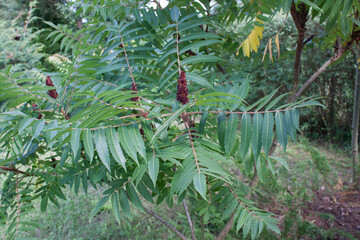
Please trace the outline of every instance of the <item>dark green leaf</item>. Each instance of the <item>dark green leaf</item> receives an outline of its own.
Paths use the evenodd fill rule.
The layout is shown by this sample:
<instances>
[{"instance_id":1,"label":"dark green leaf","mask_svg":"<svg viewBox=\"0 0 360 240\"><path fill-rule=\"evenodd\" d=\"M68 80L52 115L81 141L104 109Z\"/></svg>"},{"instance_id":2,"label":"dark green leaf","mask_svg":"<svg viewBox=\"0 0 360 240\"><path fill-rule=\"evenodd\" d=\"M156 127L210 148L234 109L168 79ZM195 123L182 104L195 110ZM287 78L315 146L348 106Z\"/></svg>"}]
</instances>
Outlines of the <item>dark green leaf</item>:
<instances>
[{"instance_id":1,"label":"dark green leaf","mask_svg":"<svg viewBox=\"0 0 360 240\"><path fill-rule=\"evenodd\" d=\"M159 159L156 157L154 156L149 160L148 165L148 169L150 177L154 184L155 186L156 184L156 182L159 171Z\"/></svg>"},{"instance_id":2,"label":"dark green leaf","mask_svg":"<svg viewBox=\"0 0 360 240\"><path fill-rule=\"evenodd\" d=\"M251 130L252 128L251 118L250 114L246 113L244 113L242 117L241 124L241 136L240 153L243 160L248 151L250 145L252 132Z\"/></svg>"},{"instance_id":3,"label":"dark green leaf","mask_svg":"<svg viewBox=\"0 0 360 240\"><path fill-rule=\"evenodd\" d=\"M275 115L275 119L276 131L277 138L281 146L283 147L284 151L286 150L287 142L287 132L285 118L283 113L279 111L277 111Z\"/></svg>"},{"instance_id":4,"label":"dark green leaf","mask_svg":"<svg viewBox=\"0 0 360 240\"><path fill-rule=\"evenodd\" d=\"M255 161L256 161L258 157L261 150L262 142L261 143L262 133L263 121L263 117L261 113L255 113L253 117L252 135L251 142L251 146Z\"/></svg>"},{"instance_id":5,"label":"dark green leaf","mask_svg":"<svg viewBox=\"0 0 360 240\"><path fill-rule=\"evenodd\" d=\"M238 126L238 115L234 113L231 113L227 122L226 130L225 135L225 151L228 155L230 153L236 142L236 134Z\"/></svg>"},{"instance_id":6,"label":"dark green leaf","mask_svg":"<svg viewBox=\"0 0 360 240\"><path fill-rule=\"evenodd\" d=\"M110 159L108 147L106 140L105 133L104 129L98 129L96 130L95 131L94 140L96 149L101 161L105 165L109 172L110 170Z\"/></svg>"},{"instance_id":7,"label":"dark green leaf","mask_svg":"<svg viewBox=\"0 0 360 240\"><path fill-rule=\"evenodd\" d=\"M274 119L273 113L271 112L267 112L264 114L263 127L262 140L262 144L266 158L268 155L269 151L272 144L273 138Z\"/></svg>"},{"instance_id":8,"label":"dark green leaf","mask_svg":"<svg viewBox=\"0 0 360 240\"><path fill-rule=\"evenodd\" d=\"M126 161L119 143L119 138L117 133L114 128L107 128L105 131L110 151L115 160L126 170L126 164L125 166Z\"/></svg>"}]
</instances>

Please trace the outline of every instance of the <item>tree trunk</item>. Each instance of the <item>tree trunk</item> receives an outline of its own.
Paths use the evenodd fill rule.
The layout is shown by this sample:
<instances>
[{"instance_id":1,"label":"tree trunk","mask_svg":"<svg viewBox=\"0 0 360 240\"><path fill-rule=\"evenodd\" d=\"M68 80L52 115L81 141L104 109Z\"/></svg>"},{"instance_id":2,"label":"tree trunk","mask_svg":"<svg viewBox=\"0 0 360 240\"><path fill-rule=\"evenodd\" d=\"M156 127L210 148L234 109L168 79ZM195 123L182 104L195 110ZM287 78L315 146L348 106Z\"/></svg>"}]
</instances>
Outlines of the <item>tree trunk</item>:
<instances>
[{"instance_id":1,"label":"tree trunk","mask_svg":"<svg viewBox=\"0 0 360 240\"><path fill-rule=\"evenodd\" d=\"M298 32L297 45L294 63L293 71L293 84L291 92L294 94L290 95L288 99L288 103L294 102L295 98L295 94L298 88L299 84L300 75L301 67L301 57L304 44L305 35L306 29L306 25L308 14L308 10L305 4L301 3L298 6L298 10L297 8L294 2L293 1L290 11L292 17Z\"/></svg>"},{"instance_id":2,"label":"tree trunk","mask_svg":"<svg viewBox=\"0 0 360 240\"><path fill-rule=\"evenodd\" d=\"M301 56L303 48L303 43L305 36L305 29L302 29L298 31L297 47L296 51L294 64L293 71L294 69L293 78L293 84L291 92L294 94L295 94L298 88L299 84L300 73L301 67ZM290 95L288 100L289 104L291 102L293 102L294 96L295 95Z\"/></svg>"},{"instance_id":3,"label":"tree trunk","mask_svg":"<svg viewBox=\"0 0 360 240\"><path fill-rule=\"evenodd\" d=\"M360 97L360 92L359 69L360 65L358 62L359 55L358 54L358 50L356 50L356 63L357 61L356 68L355 82L354 93L354 104L353 109L352 130L352 139L351 143L352 151L353 179L352 179L354 183L358 180L357 172L356 170L359 159L358 154L358 137L359 119Z\"/></svg>"}]
</instances>

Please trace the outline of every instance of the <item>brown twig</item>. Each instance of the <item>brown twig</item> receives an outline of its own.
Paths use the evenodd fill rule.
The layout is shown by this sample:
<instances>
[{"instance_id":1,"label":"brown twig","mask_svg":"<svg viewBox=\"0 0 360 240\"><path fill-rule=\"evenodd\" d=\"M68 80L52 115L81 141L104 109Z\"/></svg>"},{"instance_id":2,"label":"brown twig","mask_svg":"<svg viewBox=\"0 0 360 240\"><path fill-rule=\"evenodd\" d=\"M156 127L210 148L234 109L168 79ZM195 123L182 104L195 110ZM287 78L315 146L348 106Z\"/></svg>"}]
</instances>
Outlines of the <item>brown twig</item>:
<instances>
[{"instance_id":1,"label":"brown twig","mask_svg":"<svg viewBox=\"0 0 360 240\"><path fill-rule=\"evenodd\" d=\"M235 215L236 211L234 211L231 217L228 221L225 226L220 233L216 239L217 240L221 240L225 239L226 236L230 231L233 225Z\"/></svg>"},{"instance_id":2,"label":"brown twig","mask_svg":"<svg viewBox=\"0 0 360 240\"><path fill-rule=\"evenodd\" d=\"M130 66L129 61L127 55L127 54L124 43L122 35L120 31L119 30L119 34L121 42L121 43L125 57L129 71L134 85L135 83L136 85L134 78L131 67Z\"/></svg>"},{"instance_id":3,"label":"brown twig","mask_svg":"<svg viewBox=\"0 0 360 240\"><path fill-rule=\"evenodd\" d=\"M190 215L185 199L182 202L185 210L188 222L191 230L192 236L192 240L196 240L196 237L193 223L192 222Z\"/></svg>"},{"instance_id":4,"label":"brown twig","mask_svg":"<svg viewBox=\"0 0 360 240\"><path fill-rule=\"evenodd\" d=\"M20 170L13 168L6 167L4 166L0 166L0 170L1 169L8 172L10 171L11 172L23 174L29 176L30 176L30 174Z\"/></svg>"},{"instance_id":5,"label":"brown twig","mask_svg":"<svg viewBox=\"0 0 360 240\"><path fill-rule=\"evenodd\" d=\"M186 240L186 237L180 232L172 225L168 222L166 221L154 212L151 210L145 207L143 207L146 213L152 216L157 219L162 223L165 225L171 230L176 233L178 237L179 237L183 240Z\"/></svg>"}]
</instances>

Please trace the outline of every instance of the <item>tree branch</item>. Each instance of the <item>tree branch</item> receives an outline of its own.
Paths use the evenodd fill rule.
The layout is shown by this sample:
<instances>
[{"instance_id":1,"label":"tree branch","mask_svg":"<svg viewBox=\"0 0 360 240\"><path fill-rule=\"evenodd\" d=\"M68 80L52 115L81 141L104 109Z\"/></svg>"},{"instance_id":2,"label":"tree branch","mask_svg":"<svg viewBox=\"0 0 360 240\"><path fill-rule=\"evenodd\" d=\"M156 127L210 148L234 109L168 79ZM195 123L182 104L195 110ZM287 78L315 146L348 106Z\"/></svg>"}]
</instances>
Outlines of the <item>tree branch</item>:
<instances>
[{"instance_id":1,"label":"tree branch","mask_svg":"<svg viewBox=\"0 0 360 240\"><path fill-rule=\"evenodd\" d=\"M20 170L13 168L6 167L4 166L0 166L0 170L1 169L5 171L10 171L16 173L24 174L25 175L30 176L30 174Z\"/></svg>"},{"instance_id":2,"label":"tree branch","mask_svg":"<svg viewBox=\"0 0 360 240\"><path fill-rule=\"evenodd\" d=\"M290 11L292 17L298 32L297 45L294 64L293 69L293 84L291 92L295 94L297 90L299 85L299 81L301 66L301 57L304 44L305 35L306 29L306 25L308 13L308 11L306 7L303 3L299 4L299 8L298 10L293 1L292 4ZM295 98L294 95L290 95L288 99L288 103L294 102Z\"/></svg>"},{"instance_id":3,"label":"tree branch","mask_svg":"<svg viewBox=\"0 0 360 240\"><path fill-rule=\"evenodd\" d=\"M216 239L217 240L221 240L225 239L226 235L228 234L232 227L233 226L234 218L236 211L234 211L231 217L228 221L225 226L220 233Z\"/></svg>"},{"instance_id":4,"label":"tree branch","mask_svg":"<svg viewBox=\"0 0 360 240\"><path fill-rule=\"evenodd\" d=\"M196 240L195 232L193 223L192 222L188 209L187 205L184 199L182 202L185 210L188 221L191 231L192 235L192 239L195 240Z\"/></svg>"},{"instance_id":5,"label":"tree branch","mask_svg":"<svg viewBox=\"0 0 360 240\"><path fill-rule=\"evenodd\" d=\"M309 85L323 72L325 71L328 66L332 63L336 61L342 56L343 52L344 51L340 51L341 54L336 54L328 60L312 75L302 86L295 95L293 101L295 101Z\"/></svg>"},{"instance_id":6,"label":"tree branch","mask_svg":"<svg viewBox=\"0 0 360 240\"><path fill-rule=\"evenodd\" d=\"M167 226L167 227L178 235L182 240L186 240L186 237L180 232L172 225L166 221L154 212L152 210L148 209L145 207L143 207L146 213L152 216L157 219L162 223Z\"/></svg>"}]
</instances>

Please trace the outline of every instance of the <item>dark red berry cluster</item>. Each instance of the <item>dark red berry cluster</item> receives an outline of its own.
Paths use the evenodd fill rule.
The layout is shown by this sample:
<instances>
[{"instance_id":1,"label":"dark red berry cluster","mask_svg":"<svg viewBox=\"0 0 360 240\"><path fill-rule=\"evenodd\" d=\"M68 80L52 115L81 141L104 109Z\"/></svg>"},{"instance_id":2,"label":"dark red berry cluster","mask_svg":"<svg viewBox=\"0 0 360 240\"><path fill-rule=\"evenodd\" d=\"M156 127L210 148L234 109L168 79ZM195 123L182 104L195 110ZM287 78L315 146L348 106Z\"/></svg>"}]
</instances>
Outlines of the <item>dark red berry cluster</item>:
<instances>
[{"instance_id":1,"label":"dark red berry cluster","mask_svg":"<svg viewBox=\"0 0 360 240\"><path fill-rule=\"evenodd\" d=\"M186 75L184 71L181 71L180 76L180 78L178 80L178 85L177 87L178 91L176 95L177 99L177 101L181 102L182 104L183 105L189 102L188 95L187 83L186 79Z\"/></svg>"},{"instance_id":2,"label":"dark red berry cluster","mask_svg":"<svg viewBox=\"0 0 360 240\"><path fill-rule=\"evenodd\" d=\"M134 91L132 94L137 94L138 90L137 88L137 84L133 83L132 82L132 86L131 90ZM139 97L134 97L130 99L132 100L130 101L134 101L138 102L139 101Z\"/></svg>"},{"instance_id":3,"label":"dark red berry cluster","mask_svg":"<svg viewBox=\"0 0 360 240\"><path fill-rule=\"evenodd\" d=\"M56 90L54 89L55 90L50 90L48 91L48 95L54 99L56 99L58 96L58 94ZM51 76L47 76L46 81L46 86L51 86L53 87L54 85L50 77Z\"/></svg>"}]
</instances>

